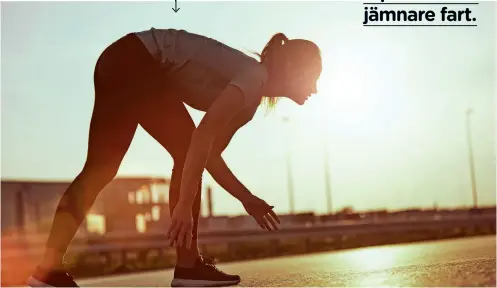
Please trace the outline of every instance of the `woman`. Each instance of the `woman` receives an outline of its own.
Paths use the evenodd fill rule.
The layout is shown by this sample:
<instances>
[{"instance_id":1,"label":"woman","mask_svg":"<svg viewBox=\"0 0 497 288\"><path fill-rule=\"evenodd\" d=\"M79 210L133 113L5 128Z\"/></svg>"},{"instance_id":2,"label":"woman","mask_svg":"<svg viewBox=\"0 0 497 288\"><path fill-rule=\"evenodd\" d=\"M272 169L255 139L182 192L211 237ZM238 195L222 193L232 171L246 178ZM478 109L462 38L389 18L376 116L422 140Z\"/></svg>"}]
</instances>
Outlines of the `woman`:
<instances>
[{"instance_id":1,"label":"woman","mask_svg":"<svg viewBox=\"0 0 497 288\"><path fill-rule=\"evenodd\" d=\"M277 229L278 217L266 202L252 194L230 171L221 155L236 131L251 120L263 99L272 107L279 97L287 97L302 105L312 93L316 93L316 82L321 72L321 60L319 48L312 42L304 40L290 40L282 33L274 35L263 49L259 61L213 39L181 30L153 28L145 31L128 34L112 44L102 53L97 62L94 73L95 103L90 125L87 159L81 172L63 195L57 209L48 241L44 259L27 283L31 286L49 286L60 287L77 286L70 275L63 269L63 257L70 242L98 194L115 176L122 160L133 138L136 129L139 124L170 153L174 161L170 190L171 224L168 234L170 245L176 245L177 259L172 286L212 286L236 284L241 281L239 276L225 274L200 256L197 246L197 230L200 207L200 192L202 171L206 169L219 184L242 203L246 210L266 230ZM197 128L193 122L184 104L206 112Z\"/></svg>"}]
</instances>

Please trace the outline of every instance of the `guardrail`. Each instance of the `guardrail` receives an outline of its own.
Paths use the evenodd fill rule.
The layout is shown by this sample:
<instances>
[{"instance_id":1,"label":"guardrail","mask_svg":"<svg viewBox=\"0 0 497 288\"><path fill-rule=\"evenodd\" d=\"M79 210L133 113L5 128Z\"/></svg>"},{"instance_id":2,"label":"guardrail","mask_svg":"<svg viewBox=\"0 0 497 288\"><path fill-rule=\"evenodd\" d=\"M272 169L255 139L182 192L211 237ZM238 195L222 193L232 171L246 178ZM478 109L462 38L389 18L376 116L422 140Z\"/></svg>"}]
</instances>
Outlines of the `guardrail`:
<instances>
[{"instance_id":1,"label":"guardrail","mask_svg":"<svg viewBox=\"0 0 497 288\"><path fill-rule=\"evenodd\" d=\"M495 234L496 222L495 214L488 215L473 215L463 218L459 217L422 219L397 221L368 222L330 225L319 225L311 227L289 228L271 232L261 230L205 232L200 233L199 238L201 253L208 256L214 256L217 260L224 261L240 260L317 252L380 245L459 237ZM169 268L175 265L175 249L167 246L166 236L162 233L136 235L108 235L104 237L92 237L87 239L77 238L71 244L66 260L71 273L77 277L91 277ZM2 286L25 286L24 282L41 259L45 242L41 238L23 243L19 240L16 246L14 237L1 242L12 248L2 245Z\"/></svg>"},{"instance_id":2,"label":"guardrail","mask_svg":"<svg viewBox=\"0 0 497 288\"><path fill-rule=\"evenodd\" d=\"M199 244L218 244L273 240L286 240L298 238L311 238L345 236L356 236L381 233L439 230L459 228L463 229L481 226L495 226L496 215L479 215L466 218L415 220L392 221L373 223L367 223L324 225L296 228L288 228L270 232L261 230L204 232L199 233ZM154 234L141 234L124 237L120 236L110 236L91 237L84 239L75 239L71 244L70 253L102 253L133 250L167 248L167 241L165 233L156 233ZM32 245L21 249L23 254L39 254L43 252L43 245ZM3 244L2 259L18 257L19 249L9 249Z\"/></svg>"}]
</instances>

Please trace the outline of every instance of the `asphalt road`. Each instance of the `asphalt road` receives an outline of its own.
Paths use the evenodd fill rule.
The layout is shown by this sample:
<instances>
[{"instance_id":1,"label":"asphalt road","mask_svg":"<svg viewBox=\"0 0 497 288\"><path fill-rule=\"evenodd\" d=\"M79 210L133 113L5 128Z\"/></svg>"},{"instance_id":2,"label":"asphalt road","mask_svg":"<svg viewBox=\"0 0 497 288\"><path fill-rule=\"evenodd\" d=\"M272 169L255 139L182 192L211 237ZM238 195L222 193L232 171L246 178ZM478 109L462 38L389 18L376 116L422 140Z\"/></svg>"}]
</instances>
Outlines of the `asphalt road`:
<instances>
[{"instance_id":1,"label":"asphalt road","mask_svg":"<svg viewBox=\"0 0 497 288\"><path fill-rule=\"evenodd\" d=\"M430 286L444 287L451 286L496 286L496 237L492 236L478 237L418 243L403 245L394 245L321 253L224 264L220 263L218 267L228 273L237 273L243 278L239 286L264 287L287 286L339 286L343 287L372 286L407 286L411 287ZM77 281L80 286L131 287L143 286L152 287L164 287L169 286L173 276L171 270L82 280Z\"/></svg>"}]
</instances>

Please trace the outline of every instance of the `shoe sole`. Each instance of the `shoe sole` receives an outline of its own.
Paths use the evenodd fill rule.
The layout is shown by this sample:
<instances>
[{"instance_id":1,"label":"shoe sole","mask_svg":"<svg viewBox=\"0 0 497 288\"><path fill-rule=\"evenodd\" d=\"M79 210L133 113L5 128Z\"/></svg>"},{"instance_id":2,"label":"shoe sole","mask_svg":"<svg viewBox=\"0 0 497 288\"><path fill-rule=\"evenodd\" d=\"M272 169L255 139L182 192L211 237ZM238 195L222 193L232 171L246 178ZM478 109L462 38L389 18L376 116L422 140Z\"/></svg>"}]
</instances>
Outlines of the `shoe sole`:
<instances>
[{"instance_id":1,"label":"shoe sole","mask_svg":"<svg viewBox=\"0 0 497 288\"><path fill-rule=\"evenodd\" d=\"M32 277L29 277L27 281L27 285L30 287L55 287L50 285L49 285L36 279Z\"/></svg>"},{"instance_id":2,"label":"shoe sole","mask_svg":"<svg viewBox=\"0 0 497 288\"><path fill-rule=\"evenodd\" d=\"M240 282L239 280L221 281L198 280L182 279L173 279L171 283L172 288L173 287L219 287L224 286L235 285L239 283Z\"/></svg>"}]
</instances>

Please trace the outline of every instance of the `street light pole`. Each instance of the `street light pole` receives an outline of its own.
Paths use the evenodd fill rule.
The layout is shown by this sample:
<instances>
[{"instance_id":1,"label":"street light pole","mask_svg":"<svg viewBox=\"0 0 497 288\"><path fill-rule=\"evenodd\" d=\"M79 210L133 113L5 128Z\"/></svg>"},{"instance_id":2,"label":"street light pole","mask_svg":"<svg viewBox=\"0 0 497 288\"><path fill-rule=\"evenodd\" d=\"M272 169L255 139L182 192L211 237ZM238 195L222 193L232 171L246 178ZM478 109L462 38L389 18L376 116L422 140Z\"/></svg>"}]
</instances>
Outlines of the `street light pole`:
<instances>
[{"instance_id":1,"label":"street light pole","mask_svg":"<svg viewBox=\"0 0 497 288\"><path fill-rule=\"evenodd\" d=\"M288 188L287 186L289 197L289 209L291 214L295 214L294 195L293 179L292 175L293 175L291 167L291 154L289 146L287 146L286 158L287 166L287 181ZM287 123L289 122L289 118L287 117L283 117L281 118L282 122ZM288 144L291 142L289 141L286 143Z\"/></svg>"},{"instance_id":2,"label":"street light pole","mask_svg":"<svg viewBox=\"0 0 497 288\"><path fill-rule=\"evenodd\" d=\"M325 168L324 166L325 176L325 184L327 204L327 211L330 215L332 212L332 201L331 184L330 177L329 164L328 143L326 135L325 134L324 147L324 162Z\"/></svg>"},{"instance_id":3,"label":"street light pole","mask_svg":"<svg viewBox=\"0 0 497 288\"><path fill-rule=\"evenodd\" d=\"M292 172L291 165L290 154L288 151L287 156L287 173L288 185L289 201L290 213L293 214L295 213L294 198L294 190L292 178Z\"/></svg>"},{"instance_id":4,"label":"street light pole","mask_svg":"<svg viewBox=\"0 0 497 288\"><path fill-rule=\"evenodd\" d=\"M472 143L471 138L471 133L470 116L473 112L473 110L471 109L467 109L466 112L466 132L468 147L469 164L472 189L473 205L474 208L477 208L477 192L475 174L474 160Z\"/></svg>"}]
</instances>

